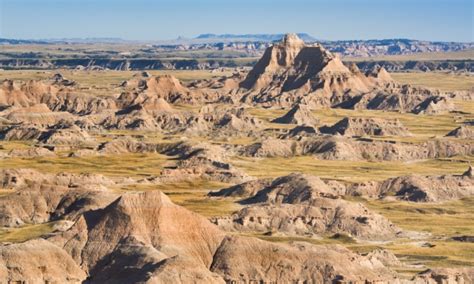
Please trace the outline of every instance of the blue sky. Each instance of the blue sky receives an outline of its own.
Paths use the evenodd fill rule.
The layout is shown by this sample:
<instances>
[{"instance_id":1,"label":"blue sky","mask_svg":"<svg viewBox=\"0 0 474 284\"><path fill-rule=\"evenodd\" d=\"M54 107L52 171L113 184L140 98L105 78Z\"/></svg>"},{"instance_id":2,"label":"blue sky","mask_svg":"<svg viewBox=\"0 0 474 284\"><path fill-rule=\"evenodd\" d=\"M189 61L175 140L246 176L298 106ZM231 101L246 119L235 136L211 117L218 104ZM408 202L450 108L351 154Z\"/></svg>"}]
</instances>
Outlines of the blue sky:
<instances>
[{"instance_id":1,"label":"blue sky","mask_svg":"<svg viewBox=\"0 0 474 284\"><path fill-rule=\"evenodd\" d=\"M192 37L202 33L269 33L306 32L317 38L333 40L342 39L406 38L432 40L455 41L474 41L473 4L474 0L278 0L88 0L0 0L0 37L13 38L34 38L118 37L135 40L158 40L173 39L179 36Z\"/></svg>"}]
</instances>

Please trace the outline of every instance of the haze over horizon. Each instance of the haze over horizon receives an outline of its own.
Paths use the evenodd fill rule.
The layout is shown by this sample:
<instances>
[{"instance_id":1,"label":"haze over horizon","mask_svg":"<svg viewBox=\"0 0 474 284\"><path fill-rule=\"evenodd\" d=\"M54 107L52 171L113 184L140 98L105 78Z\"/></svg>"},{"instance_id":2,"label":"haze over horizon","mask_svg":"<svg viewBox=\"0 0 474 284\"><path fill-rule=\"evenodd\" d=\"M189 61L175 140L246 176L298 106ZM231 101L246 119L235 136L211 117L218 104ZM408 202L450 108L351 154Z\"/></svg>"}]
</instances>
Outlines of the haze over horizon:
<instances>
[{"instance_id":1,"label":"haze over horizon","mask_svg":"<svg viewBox=\"0 0 474 284\"><path fill-rule=\"evenodd\" d=\"M474 38L473 5L472 0L358 0L297 0L293 1L275 0L242 1L218 0L204 0L200 1L184 0L114 0L45 0L41 1L29 0L0 0L0 38L29 39L92 38L120 38L128 40L170 40L180 36L190 38L206 33L223 34L271 34L291 32L307 33L318 39L333 40L404 38L424 40L473 42ZM296 19L290 21L284 19Z\"/></svg>"}]
</instances>

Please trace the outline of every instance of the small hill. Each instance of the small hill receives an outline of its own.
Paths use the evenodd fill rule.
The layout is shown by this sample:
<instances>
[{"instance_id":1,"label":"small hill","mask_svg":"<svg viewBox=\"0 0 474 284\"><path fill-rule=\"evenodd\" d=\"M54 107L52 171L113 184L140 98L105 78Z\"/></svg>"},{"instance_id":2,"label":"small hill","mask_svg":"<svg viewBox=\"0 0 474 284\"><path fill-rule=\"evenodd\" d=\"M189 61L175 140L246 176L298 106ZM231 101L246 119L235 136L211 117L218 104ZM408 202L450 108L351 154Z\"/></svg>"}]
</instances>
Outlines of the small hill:
<instances>
[{"instance_id":1,"label":"small hill","mask_svg":"<svg viewBox=\"0 0 474 284\"><path fill-rule=\"evenodd\" d=\"M319 124L319 120L315 117L307 107L303 105L297 104L284 115L271 121L271 122L285 124L311 125L315 125Z\"/></svg>"},{"instance_id":2,"label":"small hill","mask_svg":"<svg viewBox=\"0 0 474 284\"><path fill-rule=\"evenodd\" d=\"M322 127L319 129L322 133L335 135L336 134L347 136L362 136L366 135L375 136L411 136L411 134L406 127L404 127L400 121L396 119L363 118L350 118L346 117L338 122L332 126L328 127Z\"/></svg>"},{"instance_id":3,"label":"small hill","mask_svg":"<svg viewBox=\"0 0 474 284\"><path fill-rule=\"evenodd\" d=\"M474 128L471 126L463 125L449 132L446 136L451 137L467 139L474 139Z\"/></svg>"}]
</instances>

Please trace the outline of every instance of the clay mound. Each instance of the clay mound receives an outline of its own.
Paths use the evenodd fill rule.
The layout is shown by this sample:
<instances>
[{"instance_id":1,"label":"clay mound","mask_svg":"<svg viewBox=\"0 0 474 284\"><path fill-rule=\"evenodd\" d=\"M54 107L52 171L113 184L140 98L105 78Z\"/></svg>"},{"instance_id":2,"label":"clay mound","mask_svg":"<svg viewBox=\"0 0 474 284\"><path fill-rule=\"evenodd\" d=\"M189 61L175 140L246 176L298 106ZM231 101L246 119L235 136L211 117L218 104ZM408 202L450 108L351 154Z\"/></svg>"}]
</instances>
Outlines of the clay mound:
<instances>
[{"instance_id":1,"label":"clay mound","mask_svg":"<svg viewBox=\"0 0 474 284\"><path fill-rule=\"evenodd\" d=\"M76 261L81 263L84 270L91 275L90 280L94 282L106 272L112 277L123 268L114 264L122 261L125 254L142 263L133 263L142 269L137 274L145 269L150 271L146 276L141 273L142 277L156 281L167 279L178 278L182 275L187 279L192 276L204 275L207 280L214 278L218 281L218 276L209 271L215 252L224 237L220 231L204 218L187 210L175 205L161 192L155 191L137 194L128 194L124 195L96 214L82 216L70 230L52 239L53 242L64 248ZM184 268L189 266L194 268L188 271Z\"/></svg>"},{"instance_id":2,"label":"clay mound","mask_svg":"<svg viewBox=\"0 0 474 284\"><path fill-rule=\"evenodd\" d=\"M244 107L233 107L214 105L210 104L203 107L199 110L199 113L190 119L186 128L185 132L194 135L203 135L207 134L213 136L233 136L237 135L242 136L250 135L254 132L257 131L263 127L263 122L260 120L248 114Z\"/></svg>"},{"instance_id":3,"label":"clay mound","mask_svg":"<svg viewBox=\"0 0 474 284\"><path fill-rule=\"evenodd\" d=\"M25 158L46 157L55 157L56 155L54 152L46 148L40 147L31 147L33 148L21 149L14 149L7 153L8 157L15 158Z\"/></svg>"},{"instance_id":4,"label":"clay mound","mask_svg":"<svg viewBox=\"0 0 474 284\"><path fill-rule=\"evenodd\" d=\"M271 178L267 179L263 179L253 180L236 185L228 188L224 188L218 191L213 192L209 192L208 196L215 197L233 197L248 198L253 196L259 191L263 188L270 186L272 182Z\"/></svg>"},{"instance_id":5,"label":"clay mound","mask_svg":"<svg viewBox=\"0 0 474 284\"><path fill-rule=\"evenodd\" d=\"M253 196L242 201L243 204L248 204L265 202L276 203L284 203L297 204L311 200L317 197L322 197L335 198L345 193L341 191L337 191L333 188L329 187L327 184L317 177L304 174L294 173L287 176L280 177L272 181L270 185L262 188Z\"/></svg>"},{"instance_id":6,"label":"clay mound","mask_svg":"<svg viewBox=\"0 0 474 284\"><path fill-rule=\"evenodd\" d=\"M244 172L238 169L234 168L231 164L217 160L201 156L194 156L181 160L179 160L174 168L163 170L159 179L160 181L167 182L176 182L186 180L193 180L199 179L216 181L228 183L234 182L242 182L248 180L249 176Z\"/></svg>"},{"instance_id":7,"label":"clay mound","mask_svg":"<svg viewBox=\"0 0 474 284\"><path fill-rule=\"evenodd\" d=\"M445 157L450 157L458 155L472 155L474 152L474 145L471 143L456 143L451 141L439 140L431 140L422 144L408 143L395 143L388 141L378 141L370 139L365 139L355 140L343 137L332 136L332 137L321 138L302 141L300 147L302 150L302 154L306 155L311 154L321 159L336 160L350 160L355 161L359 160L380 161L406 161Z\"/></svg>"},{"instance_id":8,"label":"clay mound","mask_svg":"<svg viewBox=\"0 0 474 284\"><path fill-rule=\"evenodd\" d=\"M227 283L249 283L254 281L260 283L338 283L342 281L349 283L367 282L385 282L396 281L393 273L379 264L372 264L361 257L340 246L312 246L306 243L296 243L289 245L265 242L257 239L238 237L226 237L216 252L211 269L223 276Z\"/></svg>"},{"instance_id":9,"label":"clay mound","mask_svg":"<svg viewBox=\"0 0 474 284\"><path fill-rule=\"evenodd\" d=\"M466 139L474 139L474 131L473 127L463 125L449 132L446 136L451 137L461 138Z\"/></svg>"},{"instance_id":10,"label":"clay mound","mask_svg":"<svg viewBox=\"0 0 474 284\"><path fill-rule=\"evenodd\" d=\"M70 113L64 112L53 112L44 104L40 104L29 107L20 108L14 107L8 110L8 114L4 117L14 123L32 124L34 125L45 126L52 125L56 124L61 121L67 121L71 122L75 119Z\"/></svg>"},{"instance_id":11,"label":"clay mound","mask_svg":"<svg viewBox=\"0 0 474 284\"><path fill-rule=\"evenodd\" d=\"M52 80L53 84L61 86L72 86L76 85L76 83L75 81L66 79L62 74L58 73L55 73L51 78L51 82Z\"/></svg>"},{"instance_id":12,"label":"clay mound","mask_svg":"<svg viewBox=\"0 0 474 284\"><path fill-rule=\"evenodd\" d=\"M337 134L347 136L363 136L367 135L374 136L411 136L411 134L406 127L404 127L398 119L389 119L367 118L349 118L347 117L329 127L326 126L319 129L322 133L334 135Z\"/></svg>"},{"instance_id":13,"label":"clay mound","mask_svg":"<svg viewBox=\"0 0 474 284\"><path fill-rule=\"evenodd\" d=\"M263 233L272 232L277 232L281 234L292 236L302 236L311 237L323 235L340 234L344 234L356 239L379 241L396 239L403 231L393 224L383 216L372 212L361 204L349 202L341 199L335 199L315 197L309 201L299 204L290 204L286 203L278 204L268 204L262 203L249 206L235 213L230 217L213 218L213 221L221 228L227 231L248 232L259 232Z\"/></svg>"},{"instance_id":14,"label":"clay mound","mask_svg":"<svg viewBox=\"0 0 474 284\"><path fill-rule=\"evenodd\" d=\"M165 145L160 149L160 153L167 155L176 157L176 161L175 165L166 168L157 179L157 181L164 182L175 182L196 180L207 180L230 183L229 182L237 183L245 181L250 178L245 172L234 167L230 163L226 162L231 153L231 149L225 148L219 145L215 145L203 142L199 143L182 142L172 145Z\"/></svg>"},{"instance_id":15,"label":"clay mound","mask_svg":"<svg viewBox=\"0 0 474 284\"><path fill-rule=\"evenodd\" d=\"M362 195L376 198L387 199L395 198L397 199L418 202L440 202L467 197L474 196L474 180L472 177L472 167L467 172L462 175L426 176L418 176L416 175L393 178L382 182L377 182L356 184L348 189L348 193L354 195Z\"/></svg>"},{"instance_id":16,"label":"clay mound","mask_svg":"<svg viewBox=\"0 0 474 284\"><path fill-rule=\"evenodd\" d=\"M18 191L9 194L0 199L0 226L16 227L28 224L38 224L52 221L60 219L68 219L73 220L79 215L85 212L96 210L110 203L117 195L103 189L103 184L93 189L88 188L63 186L44 183L39 183L35 182L28 187L19 189Z\"/></svg>"},{"instance_id":17,"label":"clay mound","mask_svg":"<svg viewBox=\"0 0 474 284\"><path fill-rule=\"evenodd\" d=\"M44 130L44 129L38 126L34 125L27 124L17 125L8 128L2 132L0 133L0 137L2 140L9 141L16 141L14 140L21 141L36 140L40 137Z\"/></svg>"},{"instance_id":18,"label":"clay mound","mask_svg":"<svg viewBox=\"0 0 474 284\"><path fill-rule=\"evenodd\" d=\"M182 85L180 81L171 75L164 75L147 78L135 78L123 85L128 89L123 95L133 99L136 97L141 99L139 100L161 98L170 103L174 104L178 103L191 104L217 101L219 98L219 94L214 92L203 92L200 90L194 89L192 90ZM132 102L129 100L128 105ZM122 96L122 98L122 104L124 101Z\"/></svg>"},{"instance_id":19,"label":"clay mound","mask_svg":"<svg viewBox=\"0 0 474 284\"><path fill-rule=\"evenodd\" d=\"M49 87L44 84L37 82L32 81L22 84L20 84L11 80L4 80L0 89L0 106L7 106L28 107L35 104L39 103L38 97L46 96L49 93L54 93L58 91L57 89Z\"/></svg>"},{"instance_id":20,"label":"clay mound","mask_svg":"<svg viewBox=\"0 0 474 284\"><path fill-rule=\"evenodd\" d=\"M299 146L294 141L271 138L269 138L259 142L240 148L239 154L243 156L260 157L291 157L297 154L298 150L297 147Z\"/></svg>"},{"instance_id":21,"label":"clay mound","mask_svg":"<svg viewBox=\"0 0 474 284\"><path fill-rule=\"evenodd\" d=\"M291 235L313 236L340 233L346 234L358 239L375 240L386 240L396 238L402 231L381 215L371 212L361 204L349 202L338 198L345 193L345 187L326 184L317 177L300 174L293 174L273 180L270 184L266 179L260 182L255 181L241 186L236 186L211 194L211 196L247 196L250 192L255 195L244 199L239 202L249 206L237 212L230 217L214 218L213 221L224 230L250 232L276 232ZM254 187L259 184L264 185L259 190Z\"/></svg>"},{"instance_id":22,"label":"clay mound","mask_svg":"<svg viewBox=\"0 0 474 284\"><path fill-rule=\"evenodd\" d=\"M340 103L336 107L352 109L366 109L392 111L405 112L419 114L429 114L429 115L449 112L455 110L455 107L450 96L439 91L420 87L415 87L405 84L400 84L392 82L367 94L359 95Z\"/></svg>"},{"instance_id":23,"label":"clay mound","mask_svg":"<svg viewBox=\"0 0 474 284\"><path fill-rule=\"evenodd\" d=\"M4 245L0 245L0 255L3 255L0 259L0 282L5 283L82 283L87 277L86 273L79 266L64 250L53 244L42 239L28 241L23 243Z\"/></svg>"},{"instance_id":24,"label":"clay mound","mask_svg":"<svg viewBox=\"0 0 474 284\"><path fill-rule=\"evenodd\" d=\"M87 115L108 112L111 110L116 110L117 108L116 103L114 98L110 97L104 97L92 96L85 94L78 94L70 92L65 93L67 94L61 94L60 96L56 96L46 99L41 100L53 111L57 112L61 111L79 115Z\"/></svg>"},{"instance_id":25,"label":"clay mound","mask_svg":"<svg viewBox=\"0 0 474 284\"><path fill-rule=\"evenodd\" d=\"M315 127L306 125L299 125L289 130L288 131L287 133L279 135L278 138L283 139L289 139L304 140L302 139L313 137L318 135L319 134L319 130Z\"/></svg>"},{"instance_id":26,"label":"clay mound","mask_svg":"<svg viewBox=\"0 0 474 284\"><path fill-rule=\"evenodd\" d=\"M342 136L314 136L293 140L269 138L253 144L239 147L237 153L242 156L261 157L290 157L300 155L311 155L324 160L341 160L358 161L362 160L377 161L406 161L437 158L444 157L452 157L458 155L474 155L474 144L464 141L451 141L444 139L436 139L421 143L409 143L386 141L380 141L366 138L354 139ZM283 134L282 138L287 137Z\"/></svg>"},{"instance_id":27,"label":"clay mound","mask_svg":"<svg viewBox=\"0 0 474 284\"><path fill-rule=\"evenodd\" d=\"M14 190L11 194L4 196L0 201L0 225L13 227L22 225L26 223L32 224L42 223L55 220L59 218L73 218L84 212L102 207L111 202L118 195L108 192L106 186L111 186L116 184L114 182L100 175L88 174L74 174L62 173L54 175L52 174L42 174L33 170L19 169L17 170L0 170L0 188Z\"/></svg>"},{"instance_id":28,"label":"clay mound","mask_svg":"<svg viewBox=\"0 0 474 284\"><path fill-rule=\"evenodd\" d=\"M216 160L220 160L225 161L232 154L232 150L228 147L207 142L196 142L182 141L177 143L171 144L164 144L160 145L160 153L165 155L177 157L178 160L186 160L195 157L199 157L211 159Z\"/></svg>"},{"instance_id":29,"label":"clay mound","mask_svg":"<svg viewBox=\"0 0 474 284\"><path fill-rule=\"evenodd\" d=\"M177 131L185 127L188 119L188 115L175 110L165 101L160 98L148 99L141 103L136 103L110 115L101 121L97 123L101 127L108 129L127 129L151 131Z\"/></svg>"},{"instance_id":30,"label":"clay mound","mask_svg":"<svg viewBox=\"0 0 474 284\"><path fill-rule=\"evenodd\" d=\"M382 263L384 266L389 267L402 267L403 265L401 261L391 252L387 250L378 248L374 250L367 254L367 257L370 261L375 263L378 262Z\"/></svg>"},{"instance_id":31,"label":"clay mound","mask_svg":"<svg viewBox=\"0 0 474 284\"><path fill-rule=\"evenodd\" d=\"M372 69L368 71L365 75L370 78L370 77L374 78L381 84L389 83L394 81L390 75L386 70L385 68L378 65L375 65ZM356 69L353 68L355 67L352 67L351 71L355 73L360 72L357 66L354 63Z\"/></svg>"},{"instance_id":32,"label":"clay mound","mask_svg":"<svg viewBox=\"0 0 474 284\"><path fill-rule=\"evenodd\" d=\"M143 142L128 138L120 138L107 142L105 142L98 146L98 153L108 155L114 154L133 153L154 153L158 152L157 145Z\"/></svg>"},{"instance_id":33,"label":"clay mound","mask_svg":"<svg viewBox=\"0 0 474 284\"><path fill-rule=\"evenodd\" d=\"M27 124L23 125L23 124L12 126L2 133L0 133L0 138L7 141L13 141L17 140L22 141L36 141L43 144L56 145L64 145L73 146L94 144L94 139L85 131L74 125L68 125L67 123L61 122L60 124L47 128L42 128L35 125Z\"/></svg>"},{"instance_id":34,"label":"clay mound","mask_svg":"<svg viewBox=\"0 0 474 284\"><path fill-rule=\"evenodd\" d=\"M431 284L440 283L474 283L474 268L437 268L433 269L430 269L420 273L413 279L415 283L427 283Z\"/></svg>"},{"instance_id":35,"label":"clay mound","mask_svg":"<svg viewBox=\"0 0 474 284\"><path fill-rule=\"evenodd\" d=\"M73 87L60 85L54 83L49 81L30 81L23 83L17 83L10 80L5 80L0 89L0 106L7 106L28 107L40 104L45 104L51 110L55 112L67 112L81 115L101 112L105 110L116 109L115 99L107 97L100 97L90 96L86 94L76 94Z\"/></svg>"},{"instance_id":36,"label":"clay mound","mask_svg":"<svg viewBox=\"0 0 474 284\"><path fill-rule=\"evenodd\" d=\"M118 97L117 102L121 109L123 109L122 112L125 112L137 109L142 109L153 112L170 112L174 111L170 104L161 96L153 94L149 94L145 92L124 92Z\"/></svg>"},{"instance_id":37,"label":"clay mound","mask_svg":"<svg viewBox=\"0 0 474 284\"><path fill-rule=\"evenodd\" d=\"M302 105L298 104L295 106L283 116L275 119L270 122L276 123L287 124L309 125L312 126L319 124L319 119L316 118L307 107L307 106Z\"/></svg>"},{"instance_id":38,"label":"clay mound","mask_svg":"<svg viewBox=\"0 0 474 284\"><path fill-rule=\"evenodd\" d=\"M67 145L72 146L85 145L89 145L94 143L94 139L85 131L74 125L71 126L57 127L45 131L37 138L40 143L52 145Z\"/></svg>"}]
</instances>

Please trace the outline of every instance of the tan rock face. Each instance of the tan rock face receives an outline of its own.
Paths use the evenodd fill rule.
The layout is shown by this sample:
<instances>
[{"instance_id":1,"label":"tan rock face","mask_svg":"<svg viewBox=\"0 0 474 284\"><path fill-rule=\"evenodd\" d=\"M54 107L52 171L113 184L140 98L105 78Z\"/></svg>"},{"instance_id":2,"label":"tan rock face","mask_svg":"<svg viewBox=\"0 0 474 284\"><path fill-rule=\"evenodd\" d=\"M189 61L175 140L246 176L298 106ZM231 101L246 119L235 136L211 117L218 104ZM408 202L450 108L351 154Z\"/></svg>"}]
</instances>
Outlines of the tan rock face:
<instances>
[{"instance_id":1,"label":"tan rock face","mask_svg":"<svg viewBox=\"0 0 474 284\"><path fill-rule=\"evenodd\" d=\"M293 124L313 126L319 124L319 121L311 112L306 106L299 104L295 106L283 116L272 120L272 122L276 123L289 124Z\"/></svg>"},{"instance_id":2,"label":"tan rock face","mask_svg":"<svg viewBox=\"0 0 474 284\"><path fill-rule=\"evenodd\" d=\"M411 134L406 127L403 126L399 120L393 119L363 118L348 118L346 117L332 126L328 127L323 127L319 129L323 133L335 135L336 134L348 136L363 136L367 135L376 136L411 136Z\"/></svg>"},{"instance_id":3,"label":"tan rock face","mask_svg":"<svg viewBox=\"0 0 474 284\"><path fill-rule=\"evenodd\" d=\"M169 258L177 255L197 266L205 268L211 265L213 253L224 236L205 219L175 205L163 194L159 192L148 192L150 193L132 194L123 196L105 208L103 212L97 216L84 216L84 221L89 224L93 222L94 226L89 226L85 231L81 230L74 236L64 236L64 243L67 243L68 239L72 240L86 234L87 239L95 241L85 243L81 250L82 266L89 271L96 271L104 268L100 260L113 252L117 244L127 242L127 238L134 237L137 241L146 245L150 245L158 249ZM186 220L186 223L176 223L177 220ZM74 226L71 230L75 230Z\"/></svg>"},{"instance_id":4,"label":"tan rock face","mask_svg":"<svg viewBox=\"0 0 474 284\"><path fill-rule=\"evenodd\" d=\"M282 41L268 48L262 57L239 86L249 91L242 97L242 101L269 107L284 107L288 108L298 103L304 103L312 108L323 107L332 107L389 110L418 113L436 113L450 111L454 109L449 97L438 92L422 88L395 83L386 70L377 66L370 72L363 74L355 66L346 67L341 60L318 44L306 45L295 35L287 35Z\"/></svg>"},{"instance_id":5,"label":"tan rock face","mask_svg":"<svg viewBox=\"0 0 474 284\"><path fill-rule=\"evenodd\" d=\"M454 199L458 199L466 197L474 196L474 180L472 177L472 168L471 167L462 175L426 176L419 176L415 175L402 177L393 178L382 182L373 182L370 184L355 184L347 190L349 194L366 196L385 199L396 198L402 200L421 202L442 202Z\"/></svg>"},{"instance_id":6,"label":"tan rock face","mask_svg":"<svg viewBox=\"0 0 474 284\"><path fill-rule=\"evenodd\" d=\"M390 271L383 268L377 269L367 261L351 253L343 247L329 247L320 246L316 248L304 243L296 243L288 246L274 243L269 243L251 238L235 237L227 237L217 251L211 270L221 274L227 282L248 282L252 281L269 282L310 282L321 283L329 281L343 281L354 282L367 280L374 281L387 281L393 278ZM351 255L350 260L345 257Z\"/></svg>"},{"instance_id":7,"label":"tan rock face","mask_svg":"<svg viewBox=\"0 0 474 284\"><path fill-rule=\"evenodd\" d=\"M473 127L463 125L449 132L446 136L451 137L461 138L466 139L474 139L474 131Z\"/></svg>"},{"instance_id":8,"label":"tan rock face","mask_svg":"<svg viewBox=\"0 0 474 284\"><path fill-rule=\"evenodd\" d=\"M288 137L291 138L302 138L300 139L285 139L288 135L282 135L282 139L269 138L253 144L240 147L238 153L243 156L260 157L290 157L300 155L311 155L324 160L343 160L356 161L360 160L379 161L405 161L426 159L444 157L451 157L457 155L470 155L474 154L474 144L469 142L460 141L458 142L434 139L430 141L418 144L412 143L395 143L370 139L360 139L356 140L348 137L338 136L321 136L308 134L309 137Z\"/></svg>"},{"instance_id":9,"label":"tan rock face","mask_svg":"<svg viewBox=\"0 0 474 284\"><path fill-rule=\"evenodd\" d=\"M5 245L0 245L0 278L0 282L9 283L80 283L86 279L87 275L73 259L61 248L45 240L39 239L28 241L24 243Z\"/></svg>"},{"instance_id":10,"label":"tan rock face","mask_svg":"<svg viewBox=\"0 0 474 284\"><path fill-rule=\"evenodd\" d=\"M74 94L74 88L71 86L62 86L54 82L36 81L30 81L23 83L16 83L9 80L5 80L0 89L0 106L6 106L29 107L39 104L45 104L51 111L63 111L75 114L87 114L96 113L106 109L116 109L115 101L111 98L104 98L91 96L80 94Z\"/></svg>"},{"instance_id":11,"label":"tan rock face","mask_svg":"<svg viewBox=\"0 0 474 284\"><path fill-rule=\"evenodd\" d=\"M302 244L287 245L270 243L250 238L228 237L203 218L171 203L164 195L158 192L150 192L138 194L126 194L98 213L82 216L70 230L50 238L52 242L64 248L90 275L89 280L93 282L109 281L123 279L133 282L140 281L170 281L174 279L181 279L185 282L200 279L208 283L221 283L233 280L241 281L245 280L270 281L282 280L295 281L309 281L327 279L344 279L349 281L364 280L372 281L393 279L392 272L383 266L351 252L341 247L325 247Z\"/></svg>"},{"instance_id":12,"label":"tan rock face","mask_svg":"<svg viewBox=\"0 0 474 284\"><path fill-rule=\"evenodd\" d=\"M274 244L251 238L230 237L206 219L172 203L165 195L158 191L151 191L139 193L111 194L107 188L95 189L96 184L114 186L114 182L98 175L78 175L68 174L48 175L29 170L9 170L1 172L2 187L16 190L17 194L11 194L0 199L1 216L14 216L20 219L28 219L29 223L45 222L54 218L63 218L64 227L56 226L57 231L42 238L19 244L0 244L0 281L7 282L44 281L66 283L78 283L86 280L92 283L117 282L174 282L177 278L184 283L198 280L208 283L222 283L235 280L242 281L251 279L259 281L318 281L323 279L355 281L387 281L396 276L379 262L353 253L341 247L324 247L307 244ZM305 176L295 178L283 178L271 185L281 194L300 196L292 202L305 203L306 192L328 192L327 184L318 179ZM302 191L297 189L299 185L312 187ZM293 182L292 186L282 185ZM312 198L313 202L319 198Z\"/></svg>"},{"instance_id":13,"label":"tan rock face","mask_svg":"<svg viewBox=\"0 0 474 284\"><path fill-rule=\"evenodd\" d=\"M338 197L344 194L345 188L327 184L316 177L298 174L293 174L285 177L278 178L269 183L265 180L260 182L250 182L251 186L262 185L259 190L252 187L250 191L242 193L242 189L247 189L249 183L216 192L211 196L244 196L254 192L253 196L242 199L240 203L248 206L229 217L215 218L214 222L225 230L251 232L276 232L291 235L299 235L310 236L343 233L359 239L380 240L392 239L401 233L401 229L398 228L382 216L371 212L363 205L342 200Z\"/></svg>"},{"instance_id":14,"label":"tan rock face","mask_svg":"<svg viewBox=\"0 0 474 284\"><path fill-rule=\"evenodd\" d=\"M474 282L474 268L458 268L460 269L452 268L439 268L437 269L430 269L417 275L414 280L415 283L426 283L430 284L445 283L470 283Z\"/></svg>"}]
</instances>

